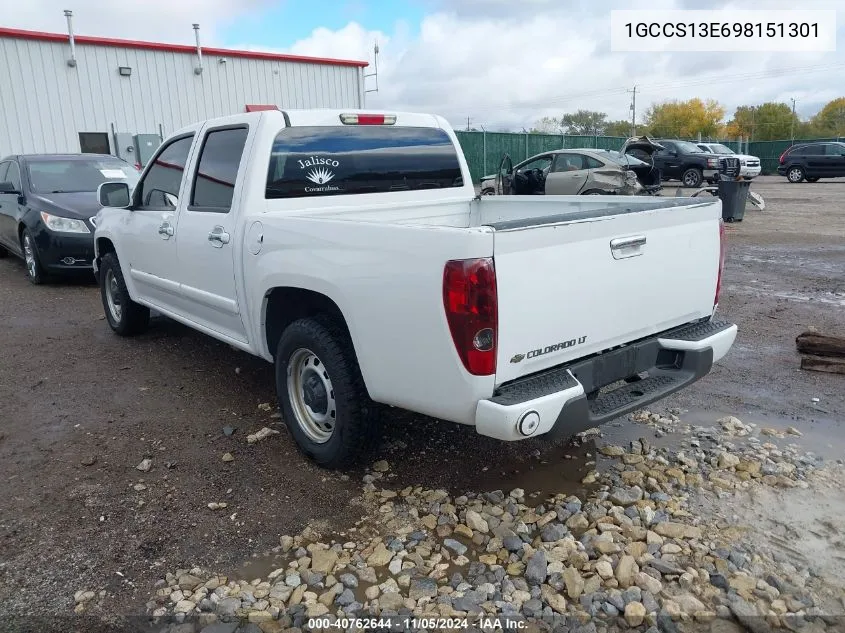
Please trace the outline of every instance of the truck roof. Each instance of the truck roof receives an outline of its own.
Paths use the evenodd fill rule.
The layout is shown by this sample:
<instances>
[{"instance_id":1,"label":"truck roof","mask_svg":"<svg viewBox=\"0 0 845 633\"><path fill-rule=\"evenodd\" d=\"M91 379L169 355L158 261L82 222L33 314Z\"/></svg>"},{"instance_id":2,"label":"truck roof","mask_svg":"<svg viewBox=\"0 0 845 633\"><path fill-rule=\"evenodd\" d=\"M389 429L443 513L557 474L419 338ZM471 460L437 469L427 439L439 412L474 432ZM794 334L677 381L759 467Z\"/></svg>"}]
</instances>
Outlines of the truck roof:
<instances>
[{"instance_id":1,"label":"truck roof","mask_svg":"<svg viewBox=\"0 0 845 633\"><path fill-rule=\"evenodd\" d=\"M341 115L353 114L362 115L389 115L395 117L395 123L389 125L397 127L421 127L451 129L449 125L443 117L433 114L402 112L382 108L362 109L347 108L349 109L297 109L275 110L271 109L225 116L198 122L182 128L173 134L180 134L197 130L205 123L215 126L219 126L253 120L257 122L263 117L268 119L277 118L280 127L325 126L342 126Z\"/></svg>"}]
</instances>

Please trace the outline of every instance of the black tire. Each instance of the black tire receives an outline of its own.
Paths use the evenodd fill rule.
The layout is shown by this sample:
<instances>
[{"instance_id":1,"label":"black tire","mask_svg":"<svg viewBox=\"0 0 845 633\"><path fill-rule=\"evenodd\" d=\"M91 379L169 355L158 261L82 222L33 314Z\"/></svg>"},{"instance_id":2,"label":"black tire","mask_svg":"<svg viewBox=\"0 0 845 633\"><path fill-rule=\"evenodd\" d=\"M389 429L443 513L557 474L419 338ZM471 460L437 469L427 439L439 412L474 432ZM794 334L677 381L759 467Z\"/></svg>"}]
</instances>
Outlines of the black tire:
<instances>
[{"instance_id":1,"label":"black tire","mask_svg":"<svg viewBox=\"0 0 845 633\"><path fill-rule=\"evenodd\" d=\"M481 196L486 196L495 195L495 189L490 187L481 190L480 193Z\"/></svg>"},{"instance_id":2,"label":"black tire","mask_svg":"<svg viewBox=\"0 0 845 633\"><path fill-rule=\"evenodd\" d=\"M9 253L7 249L5 247L1 246L0 247L0 259L6 258L7 257Z\"/></svg>"},{"instance_id":3,"label":"black tire","mask_svg":"<svg viewBox=\"0 0 845 633\"><path fill-rule=\"evenodd\" d=\"M810 183L814 183L818 181L821 178L817 177L805 177L806 181Z\"/></svg>"},{"instance_id":4,"label":"black tire","mask_svg":"<svg viewBox=\"0 0 845 633\"><path fill-rule=\"evenodd\" d=\"M132 336L142 333L148 328L150 317L150 312L148 308L133 301L128 292L117 255L112 252L104 255L101 260L99 268L99 282L102 301L106 319L114 332L121 336ZM119 310L115 311L110 306L110 294L112 300L119 306Z\"/></svg>"},{"instance_id":5,"label":"black tire","mask_svg":"<svg viewBox=\"0 0 845 633\"><path fill-rule=\"evenodd\" d=\"M380 440L380 406L370 400L357 361L351 340L345 330L328 317L298 319L287 327L280 338L275 359L277 396L281 406L283 417L300 450L321 467L336 469L348 467L371 455ZM327 416L333 428L328 432L314 425L314 416ZM310 365L301 360L303 355L310 353L314 358ZM309 417L312 404L323 410ZM310 396L314 398L306 411L302 410ZM314 435L322 432L328 436L315 439ZM310 378L302 379L304 366ZM301 380L303 386L301 390L296 387L297 380ZM320 399L324 396L329 396L326 401ZM302 412L298 416L295 407Z\"/></svg>"},{"instance_id":6,"label":"black tire","mask_svg":"<svg viewBox=\"0 0 845 633\"><path fill-rule=\"evenodd\" d=\"M592 189L586 191L579 195L612 195L610 194L609 194L605 191L597 189Z\"/></svg>"},{"instance_id":7,"label":"black tire","mask_svg":"<svg viewBox=\"0 0 845 633\"><path fill-rule=\"evenodd\" d=\"M701 169L692 166L684 171L681 177L681 181L684 186L690 188L696 188L700 186L703 180L703 174Z\"/></svg>"},{"instance_id":8,"label":"black tire","mask_svg":"<svg viewBox=\"0 0 845 633\"><path fill-rule=\"evenodd\" d=\"M786 177L789 182L794 184L802 182L805 178L805 172L803 168L799 166L792 166L787 170Z\"/></svg>"},{"instance_id":9,"label":"black tire","mask_svg":"<svg viewBox=\"0 0 845 633\"><path fill-rule=\"evenodd\" d=\"M27 277L32 285L39 285L48 281L48 276L41 263L36 243L34 237L29 229L25 228L21 234L21 248L24 255L25 267Z\"/></svg>"}]
</instances>

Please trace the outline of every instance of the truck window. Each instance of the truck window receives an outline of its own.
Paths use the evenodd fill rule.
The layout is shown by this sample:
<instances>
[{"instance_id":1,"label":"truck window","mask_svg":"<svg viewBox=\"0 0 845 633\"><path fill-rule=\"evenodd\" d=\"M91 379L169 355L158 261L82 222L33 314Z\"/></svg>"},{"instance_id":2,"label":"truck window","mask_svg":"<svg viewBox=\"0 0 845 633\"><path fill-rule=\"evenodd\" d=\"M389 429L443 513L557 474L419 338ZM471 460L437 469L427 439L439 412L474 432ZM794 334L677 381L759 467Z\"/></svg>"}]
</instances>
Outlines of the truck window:
<instances>
[{"instance_id":1,"label":"truck window","mask_svg":"<svg viewBox=\"0 0 845 633\"><path fill-rule=\"evenodd\" d=\"M462 187L463 183L457 152L448 135L441 129L431 128L380 126L339 126L335 127L296 127L283 129L275 138L269 164L266 199L369 193Z\"/></svg>"},{"instance_id":2,"label":"truck window","mask_svg":"<svg viewBox=\"0 0 845 633\"><path fill-rule=\"evenodd\" d=\"M194 179L191 201L191 210L226 213L230 210L236 180L248 132L246 127L212 130L206 136L201 151L197 170Z\"/></svg>"},{"instance_id":3,"label":"truck window","mask_svg":"<svg viewBox=\"0 0 845 633\"><path fill-rule=\"evenodd\" d=\"M176 139L166 146L157 156L153 164L137 187L139 194L138 207L166 208L171 209L176 208L183 174L193 139L193 135Z\"/></svg>"}]
</instances>

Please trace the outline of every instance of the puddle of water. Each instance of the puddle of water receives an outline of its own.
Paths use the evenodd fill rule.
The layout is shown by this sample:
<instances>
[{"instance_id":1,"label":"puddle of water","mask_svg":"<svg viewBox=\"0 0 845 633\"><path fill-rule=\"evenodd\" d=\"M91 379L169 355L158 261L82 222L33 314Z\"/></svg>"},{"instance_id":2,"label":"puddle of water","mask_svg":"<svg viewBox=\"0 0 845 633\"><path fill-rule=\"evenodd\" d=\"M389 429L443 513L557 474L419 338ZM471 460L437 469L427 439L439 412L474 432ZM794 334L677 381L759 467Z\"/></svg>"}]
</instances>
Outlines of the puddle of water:
<instances>
[{"instance_id":1,"label":"puddle of water","mask_svg":"<svg viewBox=\"0 0 845 633\"><path fill-rule=\"evenodd\" d=\"M488 492L501 490L507 493L517 488L525 490L527 494L570 494L581 495L589 489L581 481L596 465L596 443L591 440L578 445L570 444L542 453L541 459L530 459L517 463L505 471L492 469L465 483L461 492Z\"/></svg>"}]
</instances>

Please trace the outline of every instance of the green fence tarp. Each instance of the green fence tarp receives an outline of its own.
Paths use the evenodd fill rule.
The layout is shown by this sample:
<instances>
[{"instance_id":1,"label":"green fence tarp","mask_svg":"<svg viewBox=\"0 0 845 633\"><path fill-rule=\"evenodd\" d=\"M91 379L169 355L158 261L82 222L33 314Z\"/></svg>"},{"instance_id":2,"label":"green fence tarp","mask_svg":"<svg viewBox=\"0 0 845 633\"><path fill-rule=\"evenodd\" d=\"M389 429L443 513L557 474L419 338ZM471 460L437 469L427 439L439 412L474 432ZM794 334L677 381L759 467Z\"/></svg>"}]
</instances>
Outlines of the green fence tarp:
<instances>
[{"instance_id":1,"label":"green fence tarp","mask_svg":"<svg viewBox=\"0 0 845 633\"><path fill-rule=\"evenodd\" d=\"M478 182L483 176L495 173L505 152L510 156L514 164L518 163L531 156L560 148L585 148L619 150L626 138L604 136L520 133L468 131L455 131L467 159L474 182ZM787 140L751 141L743 152L760 158L763 174L775 174L779 157L794 141ZM841 141L841 138L824 138L826 139L795 140L793 143ZM738 152L741 144L735 141L706 141L719 142Z\"/></svg>"}]
</instances>

